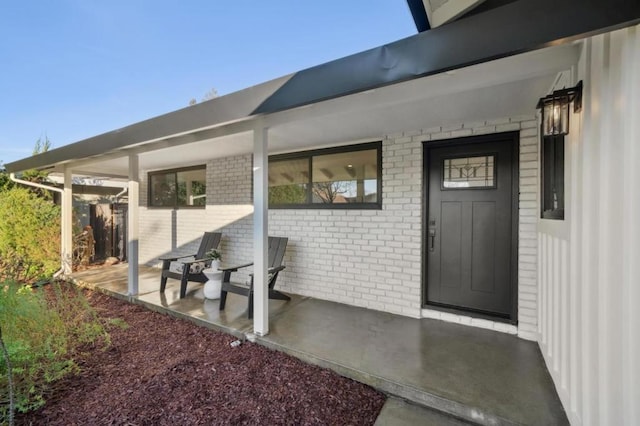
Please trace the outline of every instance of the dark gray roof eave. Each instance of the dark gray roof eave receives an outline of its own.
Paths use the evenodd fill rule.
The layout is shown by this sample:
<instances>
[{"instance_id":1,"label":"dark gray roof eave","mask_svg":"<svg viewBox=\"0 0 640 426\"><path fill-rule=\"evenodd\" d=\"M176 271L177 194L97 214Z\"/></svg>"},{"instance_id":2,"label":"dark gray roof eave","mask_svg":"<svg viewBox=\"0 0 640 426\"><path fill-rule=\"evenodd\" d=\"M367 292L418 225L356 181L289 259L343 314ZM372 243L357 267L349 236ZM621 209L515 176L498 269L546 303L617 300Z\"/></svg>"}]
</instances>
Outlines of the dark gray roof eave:
<instances>
[{"instance_id":1,"label":"dark gray roof eave","mask_svg":"<svg viewBox=\"0 0 640 426\"><path fill-rule=\"evenodd\" d=\"M6 164L7 171L14 172L35 168L41 168L76 159L86 158L159 138L244 119L255 115L268 114L368 90L537 49L556 43L593 35L640 22L640 1L632 2L625 0L521 0L385 45L317 66L200 104L147 120L41 154Z\"/></svg>"},{"instance_id":2,"label":"dark gray roof eave","mask_svg":"<svg viewBox=\"0 0 640 426\"><path fill-rule=\"evenodd\" d=\"M7 172L17 172L37 168L43 168L72 160L82 159L129 147L144 142L208 127L218 124L233 122L251 116L255 108L259 103L281 87L290 76L285 76L268 82L201 103L146 120L109 132L95 136L36 155L13 162L5 164Z\"/></svg>"},{"instance_id":3,"label":"dark gray roof eave","mask_svg":"<svg viewBox=\"0 0 640 426\"><path fill-rule=\"evenodd\" d=\"M439 73L546 47L561 41L566 42L640 22L640 1L630 2L626 0L520 0L415 35L398 41L295 73L283 86L256 109L256 113L270 113Z\"/></svg>"}]
</instances>

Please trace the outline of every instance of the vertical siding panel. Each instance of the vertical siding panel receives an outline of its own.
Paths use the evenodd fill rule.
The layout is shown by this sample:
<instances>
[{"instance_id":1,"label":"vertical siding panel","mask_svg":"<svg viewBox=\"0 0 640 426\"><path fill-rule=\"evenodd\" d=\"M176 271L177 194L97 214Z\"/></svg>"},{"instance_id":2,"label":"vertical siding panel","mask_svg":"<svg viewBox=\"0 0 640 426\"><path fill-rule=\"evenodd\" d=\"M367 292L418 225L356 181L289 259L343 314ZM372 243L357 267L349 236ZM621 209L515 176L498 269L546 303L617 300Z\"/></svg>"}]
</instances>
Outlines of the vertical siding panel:
<instances>
[{"instance_id":1,"label":"vertical siding panel","mask_svg":"<svg viewBox=\"0 0 640 426\"><path fill-rule=\"evenodd\" d=\"M545 264L544 285L544 303L545 307L544 328L545 340L547 347L547 354L551 356L553 345L550 331L551 321L551 311L552 311L550 302L551 300L551 272L553 265L553 258L550 252L550 235L544 235L544 260Z\"/></svg>"},{"instance_id":2,"label":"vertical siding panel","mask_svg":"<svg viewBox=\"0 0 640 426\"><path fill-rule=\"evenodd\" d=\"M590 83L585 86L585 96L586 100L584 110L585 124L583 153L584 157L582 175L585 190L582 208L585 213L585 218L581 232L584 239L581 247L584 264L582 303L583 309L582 321L583 325L582 342L582 352L584 356L584 360L581 373L583 378L582 401L583 409L582 418L584 425L594 425L598 423L598 416L597 369L598 365L597 360L598 339L596 334L597 328L598 308L597 304L598 294L597 282L598 270L597 262L598 228L598 198L599 180L598 165L595 160L598 154L600 99L599 95L600 85L600 68L592 65L602 63L601 36L587 40L587 65L585 79Z\"/></svg>"},{"instance_id":3,"label":"vertical siding panel","mask_svg":"<svg viewBox=\"0 0 640 426\"><path fill-rule=\"evenodd\" d=\"M538 299L539 303L538 308L538 325L537 329L540 336L539 340L542 347L546 345L546 336L544 332L544 316L546 305L544 302L544 269L546 265L544 247L543 248L544 240L544 234L539 231L538 236L537 260L538 259L537 267Z\"/></svg>"},{"instance_id":4,"label":"vertical siding panel","mask_svg":"<svg viewBox=\"0 0 640 426\"><path fill-rule=\"evenodd\" d=\"M585 82L583 110L572 122L566 147L567 205L565 226L542 220L539 225L540 258L539 273L541 347L572 424L594 425L605 424L640 425L640 311L637 306L640 295L640 181L640 55L640 26L586 39L577 72Z\"/></svg>"},{"instance_id":5,"label":"vertical siding panel","mask_svg":"<svg viewBox=\"0 0 640 426\"><path fill-rule=\"evenodd\" d=\"M552 273L553 279L552 284L553 286L551 294L552 299L551 304L553 311L552 315L553 361L553 368L556 373L559 372L560 364L560 353L561 349L560 336L560 329L562 325L560 319L560 305L561 301L560 296L560 287L562 283L560 279L560 273L562 266L562 261L560 249L560 239L556 237L551 237L552 241L552 248L551 253L553 260L553 268Z\"/></svg>"},{"instance_id":6,"label":"vertical siding panel","mask_svg":"<svg viewBox=\"0 0 640 426\"><path fill-rule=\"evenodd\" d=\"M570 188L569 193L571 197L570 202L567 208L570 215L570 298L570 349L569 353L570 369L569 400L565 399L565 408L568 412L570 418L575 423L581 423L582 401L580 395L582 388L581 372L583 363L582 340L582 324L581 319L583 306L580 302L582 298L583 285L582 280L582 272L583 264L580 249L583 240L581 232L584 214L581 204L583 199L582 158L580 154L582 150L583 130L583 116L579 115L571 122L572 135L568 140L567 146L571 168ZM584 64L579 64L578 73L584 72Z\"/></svg>"},{"instance_id":7,"label":"vertical siding panel","mask_svg":"<svg viewBox=\"0 0 640 426\"><path fill-rule=\"evenodd\" d=\"M544 249L545 238L545 234L539 234L539 262L540 272L538 276L539 290L539 294L538 294L540 306L539 313L540 318L538 326L541 340L541 345L546 349L547 338L545 326L546 322L546 302L545 298L546 290L545 288L546 284L546 253Z\"/></svg>"},{"instance_id":8,"label":"vertical siding panel","mask_svg":"<svg viewBox=\"0 0 640 426\"><path fill-rule=\"evenodd\" d=\"M557 286L557 282L555 278L555 270L557 266L557 260L554 251L554 242L555 238L551 235L547 235L547 257L549 264L548 276L549 278L549 283L547 287L547 301L549 308L547 318L548 318L547 331L549 335L549 356L554 356L558 342L555 334L556 322L554 318L556 312L555 309L555 294ZM558 371L555 365L555 359L551 366L556 373Z\"/></svg>"},{"instance_id":9,"label":"vertical siding panel","mask_svg":"<svg viewBox=\"0 0 640 426\"><path fill-rule=\"evenodd\" d=\"M545 236L546 244L545 248L546 252L547 269L546 278L546 291L545 295L547 308L546 326L546 330L548 345L548 355L552 356L554 348L553 331L553 276L553 272L555 261L553 254L553 238L550 234Z\"/></svg>"},{"instance_id":10,"label":"vertical siding panel","mask_svg":"<svg viewBox=\"0 0 640 426\"><path fill-rule=\"evenodd\" d=\"M600 150L593 160L598 162L600 174L597 183L599 189L598 218L598 234L599 244L597 248L598 271L596 284L599 287L597 333L600 339L597 347L598 355L598 361L595 372L598 376L599 406L599 419L598 424L605 424L605 420L610 416L610 394L611 390L610 363L608 348L610 338L607 334L608 319L611 314L609 307L612 288L611 282L610 253L610 235L613 224L610 220L614 209L621 206L614 207L612 193L614 189L610 187L610 176L611 140L613 114L611 110L612 103L610 65L610 35L606 34L600 37L601 66L602 72L600 79L600 128L598 146ZM601 283L609 282L608 288L604 289Z\"/></svg>"},{"instance_id":11,"label":"vertical siding panel","mask_svg":"<svg viewBox=\"0 0 640 426\"><path fill-rule=\"evenodd\" d=\"M640 210L640 190L637 185L640 179L640 131L640 101L640 27L629 29L629 39L626 45L625 56L629 59L624 65L626 73L622 89L626 97L626 115L637 119L628 119L623 123L625 131L624 179L626 199L623 222L625 231L623 247L624 274L623 279L623 316L625 320L622 325L623 337L623 359L624 383L623 388L624 416L628 424L640 424L640 353L640 311L637 307L640 296L640 287L637 283L640 279Z\"/></svg>"},{"instance_id":12,"label":"vertical siding panel","mask_svg":"<svg viewBox=\"0 0 640 426\"><path fill-rule=\"evenodd\" d=\"M609 382L607 386L609 402L607 406L609 410L603 420L611 424L624 424L623 410L624 406L623 393L623 349L622 325L624 321L622 295L624 291L623 274L623 257L624 249L620 250L625 238L623 226L624 214L628 204L625 198L624 165L626 138L624 130L624 99L626 92L623 82L623 75L626 71L625 62L622 57L624 42L627 35L625 31L612 33L610 49L609 102L609 124L607 139L610 144L603 159L606 163L607 178L602 181L608 188L611 215L606 249L608 268L607 279L600 284L605 285L607 309L604 326L606 339L605 350L607 367L604 373Z\"/></svg>"},{"instance_id":13,"label":"vertical siding panel","mask_svg":"<svg viewBox=\"0 0 640 426\"><path fill-rule=\"evenodd\" d=\"M570 308L568 300L569 286L568 271L570 266L568 260L568 246L567 241L561 241L560 250L561 260L560 295L560 339L561 345L559 357L560 361L559 367L561 380L561 387L563 392L567 392L569 380L569 355L570 351L569 330L569 316Z\"/></svg>"}]
</instances>

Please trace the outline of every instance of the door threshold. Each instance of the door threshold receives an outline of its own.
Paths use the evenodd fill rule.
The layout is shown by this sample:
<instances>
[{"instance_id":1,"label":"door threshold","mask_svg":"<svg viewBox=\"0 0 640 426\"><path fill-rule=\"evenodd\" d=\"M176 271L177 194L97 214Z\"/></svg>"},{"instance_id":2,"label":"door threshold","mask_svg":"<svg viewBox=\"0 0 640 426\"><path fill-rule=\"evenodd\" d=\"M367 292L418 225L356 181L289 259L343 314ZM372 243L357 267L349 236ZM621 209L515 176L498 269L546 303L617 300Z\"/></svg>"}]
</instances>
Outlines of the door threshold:
<instances>
[{"instance_id":1,"label":"door threshold","mask_svg":"<svg viewBox=\"0 0 640 426\"><path fill-rule=\"evenodd\" d=\"M506 324L517 326L517 321L510 318L506 315L495 314L476 310L434 303L428 303L423 305L422 310L428 310L441 312L457 316L485 320L497 323Z\"/></svg>"},{"instance_id":2,"label":"door threshold","mask_svg":"<svg viewBox=\"0 0 640 426\"><path fill-rule=\"evenodd\" d=\"M428 306L421 309L422 318L438 320L461 325L485 329L500 332L517 336L519 333L518 327L515 325L503 322L497 322L492 319L488 319L473 317L459 311L456 313L446 312L442 310L434 310L432 306Z\"/></svg>"}]
</instances>

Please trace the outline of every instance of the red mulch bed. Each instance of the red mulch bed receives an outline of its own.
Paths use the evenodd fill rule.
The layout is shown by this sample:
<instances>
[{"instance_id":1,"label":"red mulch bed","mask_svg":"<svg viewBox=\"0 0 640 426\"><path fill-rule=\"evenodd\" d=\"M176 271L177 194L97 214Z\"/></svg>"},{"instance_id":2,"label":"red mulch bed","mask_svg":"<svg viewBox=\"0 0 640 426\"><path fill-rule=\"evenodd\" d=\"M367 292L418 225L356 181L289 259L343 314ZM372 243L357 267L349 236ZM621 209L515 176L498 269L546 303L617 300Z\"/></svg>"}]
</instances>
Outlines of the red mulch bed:
<instances>
[{"instance_id":1,"label":"red mulch bed","mask_svg":"<svg viewBox=\"0 0 640 426\"><path fill-rule=\"evenodd\" d=\"M42 410L17 417L17 424L50 425L217 425L221 424L244 425L360 425L373 424L385 401L384 395L371 388L321 368L309 365L287 355L247 342L237 347L230 347L234 337L197 326L189 322L153 312L97 292L86 292L90 302L103 318L122 318L130 326L125 329L114 326L110 328L112 343L108 350L95 350L89 358L80 361L82 372L61 382Z\"/></svg>"}]
</instances>

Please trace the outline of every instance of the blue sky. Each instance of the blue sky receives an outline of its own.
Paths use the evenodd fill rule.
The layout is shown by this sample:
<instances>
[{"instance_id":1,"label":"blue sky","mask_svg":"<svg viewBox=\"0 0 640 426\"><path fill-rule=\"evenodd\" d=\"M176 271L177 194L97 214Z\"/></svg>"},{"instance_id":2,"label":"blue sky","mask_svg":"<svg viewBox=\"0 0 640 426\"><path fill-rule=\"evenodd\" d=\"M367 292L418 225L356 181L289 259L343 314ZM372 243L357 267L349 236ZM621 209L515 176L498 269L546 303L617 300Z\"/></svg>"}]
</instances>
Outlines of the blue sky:
<instances>
[{"instance_id":1,"label":"blue sky","mask_svg":"<svg viewBox=\"0 0 640 426\"><path fill-rule=\"evenodd\" d=\"M8 163L30 155L37 139L46 134L55 148L187 106L191 98L199 100L213 87L222 95L309 67L415 34L415 28L405 0L325 0L314 2L299 0L240 1L236 0L108 0L22 0L1 2L0 8L0 162Z\"/></svg>"}]
</instances>

